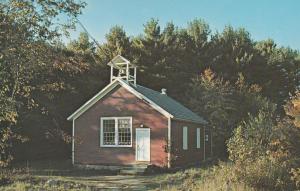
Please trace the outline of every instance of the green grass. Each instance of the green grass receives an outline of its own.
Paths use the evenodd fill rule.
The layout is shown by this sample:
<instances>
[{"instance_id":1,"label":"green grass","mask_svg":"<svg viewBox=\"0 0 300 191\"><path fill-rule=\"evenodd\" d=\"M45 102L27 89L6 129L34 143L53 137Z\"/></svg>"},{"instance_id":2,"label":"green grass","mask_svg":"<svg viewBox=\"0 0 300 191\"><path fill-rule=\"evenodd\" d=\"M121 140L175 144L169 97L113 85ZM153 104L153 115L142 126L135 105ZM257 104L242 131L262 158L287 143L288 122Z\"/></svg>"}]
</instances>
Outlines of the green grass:
<instances>
[{"instance_id":1,"label":"green grass","mask_svg":"<svg viewBox=\"0 0 300 191\"><path fill-rule=\"evenodd\" d=\"M63 161L50 163L46 161L42 162L36 162L24 165L19 164L16 168L0 172L1 177L11 177L11 182L0 187L0 190L7 191L18 190L22 191L33 190L43 190L47 191L53 190L62 191L69 190L73 191L111 189L120 190L166 190L171 191L175 190L216 191L222 190L239 191L253 191L255 190L241 183L233 182L229 182L227 177L228 173L226 168L221 168L216 166L197 168L192 168L172 173L167 173L148 176L116 176L104 171L78 170L74 170L70 165L67 169L63 164Z\"/></svg>"},{"instance_id":2,"label":"green grass","mask_svg":"<svg viewBox=\"0 0 300 191\"><path fill-rule=\"evenodd\" d=\"M172 191L179 190L211 191L256 191L255 189L251 188L244 184L240 182L233 182L229 181L228 174L225 169L218 166L210 166L212 167L200 168L191 168L184 171L180 171L173 174L168 174L160 175L156 176L154 180L160 183L160 190Z\"/></svg>"}]
</instances>

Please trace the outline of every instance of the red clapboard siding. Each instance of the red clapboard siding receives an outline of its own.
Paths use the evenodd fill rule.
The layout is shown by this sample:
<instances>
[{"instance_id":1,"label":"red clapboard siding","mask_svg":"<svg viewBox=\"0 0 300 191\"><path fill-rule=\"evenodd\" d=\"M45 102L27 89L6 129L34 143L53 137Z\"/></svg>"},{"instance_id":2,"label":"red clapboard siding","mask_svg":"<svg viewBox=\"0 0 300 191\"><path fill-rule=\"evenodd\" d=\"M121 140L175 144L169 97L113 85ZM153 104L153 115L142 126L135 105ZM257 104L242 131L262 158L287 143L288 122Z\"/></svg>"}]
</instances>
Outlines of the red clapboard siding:
<instances>
[{"instance_id":1,"label":"red clapboard siding","mask_svg":"<svg viewBox=\"0 0 300 191\"><path fill-rule=\"evenodd\" d=\"M186 166L191 164L195 164L199 163L204 160L204 128L203 126L199 124L176 120L172 120L171 122L172 126L171 133L173 156L172 166L175 167ZM188 127L188 148L187 150L183 150L183 128L184 126ZM201 128L200 133L201 137L200 148L197 148L196 134L197 128Z\"/></svg>"},{"instance_id":2,"label":"red clapboard siding","mask_svg":"<svg viewBox=\"0 0 300 191\"><path fill-rule=\"evenodd\" d=\"M75 121L75 164L90 164L113 165L126 165L135 163L135 128L139 128L142 123L144 127L149 127L151 130L151 142L150 140L151 148L151 163L160 166L167 166L167 154L164 149L168 133L168 119L149 105L141 100L121 86L117 86L116 88L103 98L96 103L79 117ZM133 124L132 147L128 148L107 148L100 147L100 117L121 117L124 116L132 116Z\"/></svg>"}]
</instances>

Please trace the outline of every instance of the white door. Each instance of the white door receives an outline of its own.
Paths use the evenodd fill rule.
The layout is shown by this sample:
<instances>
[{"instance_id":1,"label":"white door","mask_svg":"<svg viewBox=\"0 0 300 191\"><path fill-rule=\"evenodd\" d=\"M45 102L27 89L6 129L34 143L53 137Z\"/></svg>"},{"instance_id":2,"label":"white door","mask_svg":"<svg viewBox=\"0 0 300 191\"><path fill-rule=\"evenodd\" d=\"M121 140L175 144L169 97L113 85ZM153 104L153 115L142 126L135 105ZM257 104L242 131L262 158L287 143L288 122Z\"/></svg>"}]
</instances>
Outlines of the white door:
<instances>
[{"instance_id":1,"label":"white door","mask_svg":"<svg viewBox=\"0 0 300 191\"><path fill-rule=\"evenodd\" d=\"M136 160L139 161L150 161L150 128L136 128Z\"/></svg>"}]
</instances>

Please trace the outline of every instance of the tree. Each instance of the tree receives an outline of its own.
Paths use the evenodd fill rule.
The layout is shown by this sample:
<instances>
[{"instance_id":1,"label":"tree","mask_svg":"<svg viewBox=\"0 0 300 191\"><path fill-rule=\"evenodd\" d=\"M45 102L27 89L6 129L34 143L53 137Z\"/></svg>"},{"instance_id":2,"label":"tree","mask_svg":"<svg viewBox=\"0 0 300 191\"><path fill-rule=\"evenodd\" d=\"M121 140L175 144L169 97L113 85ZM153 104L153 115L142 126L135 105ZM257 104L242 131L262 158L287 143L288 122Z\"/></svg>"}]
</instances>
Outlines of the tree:
<instances>
[{"instance_id":1,"label":"tree","mask_svg":"<svg viewBox=\"0 0 300 191\"><path fill-rule=\"evenodd\" d=\"M190 91L186 94L190 97L188 105L190 105L192 110L196 112L200 115L205 117L208 121L213 129L214 153L218 153L219 157L226 155L224 152L226 150L225 146L225 142L230 136L236 120L231 114L236 112L236 106L235 101L232 97L234 92L234 88L230 85L228 81L224 81L222 78L218 78L214 72L208 68L200 77L196 78L190 88Z\"/></svg>"},{"instance_id":2,"label":"tree","mask_svg":"<svg viewBox=\"0 0 300 191\"><path fill-rule=\"evenodd\" d=\"M252 65L254 69L249 69L249 73L247 75L252 82L260 84L263 89L263 94L268 97L274 102L281 106L283 105L285 100L289 98L289 93L295 92L299 78L299 66L300 62L297 58L299 54L298 52L289 48L277 47L276 43L273 40L269 39L268 40L257 42L254 48L256 52L255 63ZM284 112L282 107L279 107L283 115Z\"/></svg>"},{"instance_id":3,"label":"tree","mask_svg":"<svg viewBox=\"0 0 300 191\"><path fill-rule=\"evenodd\" d=\"M143 77L138 81L154 89L159 90L162 88L168 88L168 94L180 100L184 100L185 92L188 88L188 85L199 70L203 70L204 65L202 64L206 55L206 51L208 42L209 28L208 24L201 20L195 20L188 24L188 28L178 28L172 23L167 23L163 30L159 25L158 20L152 19L144 25L144 34L132 39L132 47L133 51L132 55L134 62L138 65ZM178 79L182 83L177 83ZM174 88L175 85L178 88Z\"/></svg>"},{"instance_id":4,"label":"tree","mask_svg":"<svg viewBox=\"0 0 300 191\"><path fill-rule=\"evenodd\" d=\"M193 40L195 45L199 52L200 52L199 49L203 48L208 42L208 37L211 31L210 32L209 26L204 20L200 19L196 19L191 22L188 23L187 32L190 37L191 35L192 40Z\"/></svg>"},{"instance_id":5,"label":"tree","mask_svg":"<svg viewBox=\"0 0 300 191\"><path fill-rule=\"evenodd\" d=\"M271 145L272 146L271 151L272 156L276 158L288 166L287 171L292 174L291 178L298 189L300 188L300 147L299 149L300 141L300 125L299 121L300 117L300 95L299 91L295 91L297 92L292 96L290 98L284 106L286 116L279 120L278 124L274 129Z\"/></svg>"},{"instance_id":6,"label":"tree","mask_svg":"<svg viewBox=\"0 0 300 191\"><path fill-rule=\"evenodd\" d=\"M33 97L33 91L38 88L33 80L41 70L47 70L55 64L52 56L54 52L49 46L53 43L62 35L60 31L73 27L75 19L80 13L85 4L80 2L70 1L35 1L27 0L23 1L13 0L7 0L0 4L0 77L1 81L0 90L3 104L0 111L1 143L1 160L4 159L0 166L6 166L13 157L7 151L12 144L15 138L20 138L16 134L16 130L20 127L19 120L25 108L31 108L37 106ZM57 22L56 20L62 12L69 16L70 22L66 23ZM61 87L58 83L56 88Z\"/></svg>"},{"instance_id":7,"label":"tree","mask_svg":"<svg viewBox=\"0 0 300 191\"><path fill-rule=\"evenodd\" d=\"M229 158L234 162L233 169L235 176L235 181L240 181L244 182L252 187L255 187L259 189L278 190L293 190L294 186L290 180L288 169L289 165L270 155L272 137L275 125L274 117L271 112L260 111L256 117L250 116L248 120L240 124L238 128L236 128L233 135L228 142ZM275 106L272 110L275 111Z\"/></svg>"},{"instance_id":8,"label":"tree","mask_svg":"<svg viewBox=\"0 0 300 191\"><path fill-rule=\"evenodd\" d=\"M274 124L273 119L272 112L266 112L260 111L257 116L258 117L249 116L249 120L243 122L234 130L234 134L228 142L229 159L238 163L242 163L247 161L251 162L253 160L257 160L257 158L267 155L267 151L269 148L271 140L271 136Z\"/></svg>"},{"instance_id":9,"label":"tree","mask_svg":"<svg viewBox=\"0 0 300 191\"><path fill-rule=\"evenodd\" d=\"M240 122L248 118L249 114L256 115L259 110L269 111L273 108L273 104L269 102L266 98L262 97L260 93L260 88L257 84L247 85L242 74L239 74L238 80L234 84L227 81L220 77L210 69L206 69L202 75L194 79L193 83L190 84L186 97L189 97L187 104L192 110L205 117L209 122L213 129L214 151L219 157L227 157L226 148L226 142L232 135L233 131Z\"/></svg>"},{"instance_id":10,"label":"tree","mask_svg":"<svg viewBox=\"0 0 300 191\"><path fill-rule=\"evenodd\" d=\"M231 82L235 82L238 78L238 73L243 73L244 68L251 64L254 54L253 46L253 42L250 36L249 32L242 28L236 29L230 26L226 26L221 34L217 33L211 37L209 56L211 59L209 60L208 67L210 67L226 80L228 80Z\"/></svg>"},{"instance_id":11,"label":"tree","mask_svg":"<svg viewBox=\"0 0 300 191\"><path fill-rule=\"evenodd\" d=\"M290 101L287 102L284 108L285 110L286 115L290 116L292 119L294 126L297 126L295 127L300 128L300 91L296 91L295 95L291 96Z\"/></svg>"},{"instance_id":12,"label":"tree","mask_svg":"<svg viewBox=\"0 0 300 191\"><path fill-rule=\"evenodd\" d=\"M97 49L97 54L99 58L99 62L102 63L107 64L111 59L117 55L122 55L126 57L129 57L130 48L131 44L129 38L130 37L127 37L126 33L122 27L118 26L113 26L110 30L106 37L107 42Z\"/></svg>"},{"instance_id":13,"label":"tree","mask_svg":"<svg viewBox=\"0 0 300 191\"><path fill-rule=\"evenodd\" d=\"M84 54L91 54L93 53L95 48L93 44L89 40L88 34L83 32L81 33L80 34L78 40L75 40L69 43L68 45L68 49L70 49L76 52L78 52Z\"/></svg>"},{"instance_id":14,"label":"tree","mask_svg":"<svg viewBox=\"0 0 300 191\"><path fill-rule=\"evenodd\" d=\"M275 112L275 106L273 106L273 110L267 111L260 111L256 117L250 116L249 120L243 122L234 130L234 134L228 142L229 157L234 163L234 169L238 180L242 180L248 184L253 186L278 190L294 190L296 185L299 189L299 177L300 151L299 147L300 141L300 130L295 125L294 121L296 118L291 119L286 116L275 121L274 110ZM289 100L285 106L287 116L288 115L300 115L297 106L299 98L299 94L297 94Z\"/></svg>"},{"instance_id":15,"label":"tree","mask_svg":"<svg viewBox=\"0 0 300 191\"><path fill-rule=\"evenodd\" d=\"M158 20L152 19L144 25L144 35L138 37L133 39L132 43L133 51L134 63L136 63L139 67L140 76L143 76L143 78L138 78L141 84L146 84L148 80L153 82L150 87L156 89L160 88L159 83L166 77L162 74L163 72L163 64L161 63L162 49L161 33L161 29L158 23Z\"/></svg>"}]
</instances>

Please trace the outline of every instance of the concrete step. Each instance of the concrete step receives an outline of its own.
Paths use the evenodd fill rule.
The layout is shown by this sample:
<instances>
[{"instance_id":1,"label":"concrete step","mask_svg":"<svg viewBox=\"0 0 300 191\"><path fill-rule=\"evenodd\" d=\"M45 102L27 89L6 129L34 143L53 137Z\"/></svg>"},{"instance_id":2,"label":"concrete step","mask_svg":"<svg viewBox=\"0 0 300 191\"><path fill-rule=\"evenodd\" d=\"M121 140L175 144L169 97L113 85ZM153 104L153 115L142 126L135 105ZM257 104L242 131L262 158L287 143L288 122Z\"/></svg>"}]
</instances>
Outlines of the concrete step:
<instances>
[{"instance_id":1,"label":"concrete step","mask_svg":"<svg viewBox=\"0 0 300 191\"><path fill-rule=\"evenodd\" d=\"M135 166L125 167L121 169L120 168L120 173L118 174L125 175L132 175L143 174L147 168L147 165L133 165Z\"/></svg>"},{"instance_id":2,"label":"concrete step","mask_svg":"<svg viewBox=\"0 0 300 191\"><path fill-rule=\"evenodd\" d=\"M123 169L124 170L120 170L119 174L122 175L140 175L144 173L144 171L131 170L127 170Z\"/></svg>"}]
</instances>

